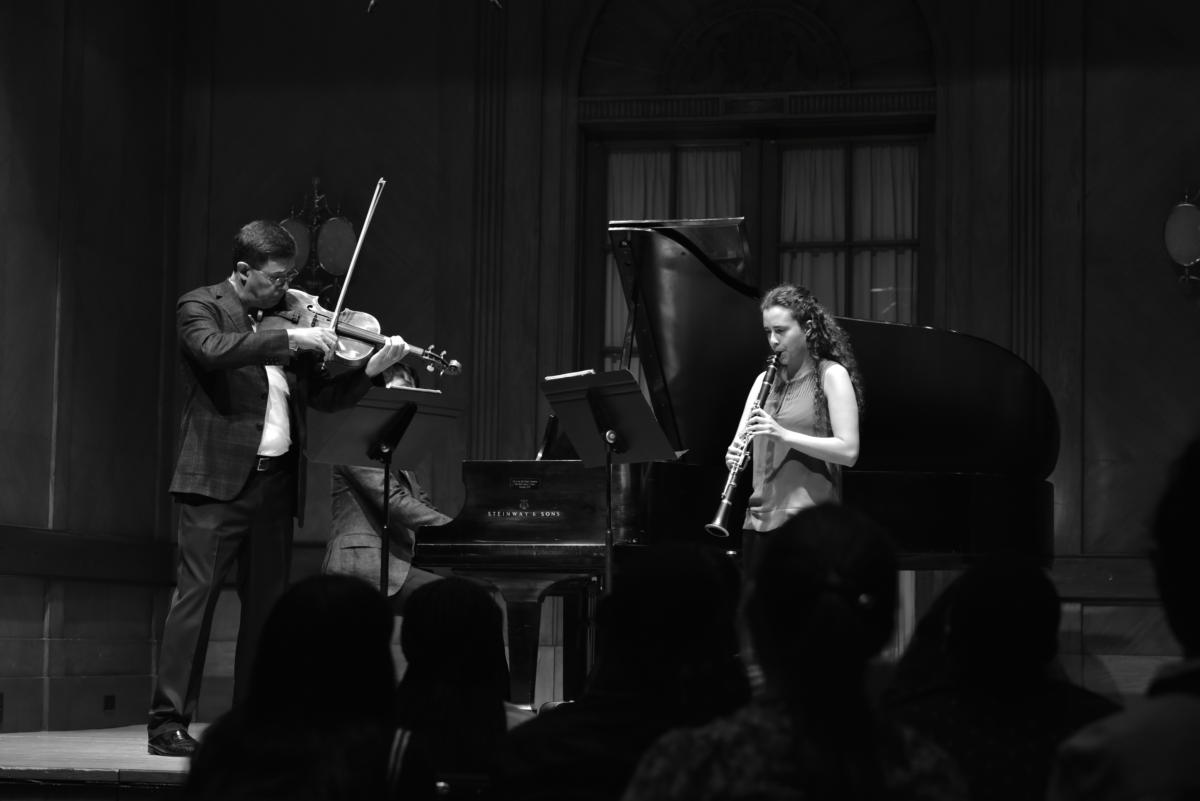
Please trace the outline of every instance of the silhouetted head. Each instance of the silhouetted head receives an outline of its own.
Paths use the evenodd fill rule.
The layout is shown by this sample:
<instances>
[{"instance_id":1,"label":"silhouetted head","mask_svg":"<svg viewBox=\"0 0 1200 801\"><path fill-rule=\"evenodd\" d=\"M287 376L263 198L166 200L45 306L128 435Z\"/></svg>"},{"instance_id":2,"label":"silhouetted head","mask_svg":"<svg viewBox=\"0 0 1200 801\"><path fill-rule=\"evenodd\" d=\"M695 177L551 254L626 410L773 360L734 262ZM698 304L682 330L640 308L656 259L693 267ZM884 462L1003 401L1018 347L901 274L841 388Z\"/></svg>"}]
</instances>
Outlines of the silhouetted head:
<instances>
[{"instance_id":1,"label":"silhouetted head","mask_svg":"<svg viewBox=\"0 0 1200 801\"><path fill-rule=\"evenodd\" d=\"M945 625L945 646L954 670L966 679L1000 683L1004 686L1043 678L1058 649L1058 634L1061 615L1059 594L1042 568L1028 561L1012 557L997 557L971 566L949 586Z\"/></svg>"},{"instance_id":2,"label":"silhouetted head","mask_svg":"<svg viewBox=\"0 0 1200 801\"><path fill-rule=\"evenodd\" d=\"M1189 658L1200 657L1200 584L1195 577L1196 567L1200 562L1200 538L1198 534L1200 514L1200 439L1191 442L1174 465L1166 487L1159 501L1152 524L1152 556L1159 593L1170 626Z\"/></svg>"},{"instance_id":3,"label":"silhouetted head","mask_svg":"<svg viewBox=\"0 0 1200 801\"><path fill-rule=\"evenodd\" d=\"M666 543L648 547L615 572L612 592L600 600L596 615L597 661L591 681L593 689L633 691L695 711L700 720L730 709L743 699L747 692L737 659L738 648L735 625L739 580L736 564L721 551L682 543Z\"/></svg>"},{"instance_id":4,"label":"silhouetted head","mask_svg":"<svg viewBox=\"0 0 1200 801\"><path fill-rule=\"evenodd\" d=\"M408 664L404 678L405 683L428 681L446 685L471 685L485 688L499 699L507 698L508 674L504 650L502 613L493 596L480 584L463 578L451 577L423 585L406 602L400 636L402 649Z\"/></svg>"},{"instance_id":5,"label":"silhouetted head","mask_svg":"<svg viewBox=\"0 0 1200 801\"><path fill-rule=\"evenodd\" d=\"M825 504L806 509L765 537L746 590L744 613L769 698L778 700L791 718L797 764L803 765L804 798L875 799L884 797L884 775L879 762L880 728L865 688L866 665L886 645L892 633L897 600L897 556L884 531L860 513L843 506Z\"/></svg>"},{"instance_id":6,"label":"silhouetted head","mask_svg":"<svg viewBox=\"0 0 1200 801\"><path fill-rule=\"evenodd\" d=\"M504 651L502 613L495 599L481 584L462 578L450 577L423 585L406 601L401 628L401 645L408 663L395 695L397 724L413 732L434 772L476 772L485 770L506 728L505 702L509 693L509 675Z\"/></svg>"},{"instance_id":7,"label":"silhouetted head","mask_svg":"<svg viewBox=\"0 0 1200 801\"><path fill-rule=\"evenodd\" d=\"M857 688L866 664L887 644L893 629L897 595L897 561L894 548L884 531L860 513L843 506L824 504L804 510L765 538L746 592L745 615L757 656L769 683L782 689L804 685L816 692L836 693L839 688Z\"/></svg>"},{"instance_id":8,"label":"silhouetted head","mask_svg":"<svg viewBox=\"0 0 1200 801\"><path fill-rule=\"evenodd\" d=\"M246 702L252 716L275 721L284 730L296 720L301 725L335 725L359 719L390 718L390 700L396 682L390 646L393 617L387 602L374 587L358 578L340 575L321 575L304 579L288 589L275 605L266 622L257 647Z\"/></svg>"}]
</instances>

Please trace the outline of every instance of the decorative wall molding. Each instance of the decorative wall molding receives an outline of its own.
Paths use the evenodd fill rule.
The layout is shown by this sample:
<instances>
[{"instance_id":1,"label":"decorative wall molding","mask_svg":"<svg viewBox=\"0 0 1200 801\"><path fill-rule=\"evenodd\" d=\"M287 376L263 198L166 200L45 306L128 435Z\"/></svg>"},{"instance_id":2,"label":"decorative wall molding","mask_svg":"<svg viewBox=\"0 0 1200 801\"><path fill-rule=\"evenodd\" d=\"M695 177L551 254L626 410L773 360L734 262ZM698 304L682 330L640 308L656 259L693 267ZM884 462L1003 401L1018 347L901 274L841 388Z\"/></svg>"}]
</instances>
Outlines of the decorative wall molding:
<instances>
[{"instance_id":1,"label":"decorative wall molding","mask_svg":"<svg viewBox=\"0 0 1200 801\"><path fill-rule=\"evenodd\" d=\"M578 118L581 125L618 122L673 121L701 122L710 121L742 121L758 119L821 120L854 119L868 117L899 117L917 119L932 119L936 111L936 89L925 89L836 91L826 92L750 94L740 95L672 95L621 97L581 97L578 102Z\"/></svg>"},{"instance_id":2,"label":"decorative wall molding","mask_svg":"<svg viewBox=\"0 0 1200 801\"><path fill-rule=\"evenodd\" d=\"M34 576L41 578L72 579L102 582L125 582L171 586L175 581L174 544L161 541L139 541L111 539L46 530L7 526L0 526L0 574Z\"/></svg>"},{"instance_id":3,"label":"decorative wall molding","mask_svg":"<svg viewBox=\"0 0 1200 801\"><path fill-rule=\"evenodd\" d=\"M935 84L935 53L931 37L928 4L919 0L858 0L851 4L800 2L793 0L606 0L592 27L582 60L578 92L582 97L661 95L735 95L893 88L929 87Z\"/></svg>"},{"instance_id":4,"label":"decorative wall molding","mask_svg":"<svg viewBox=\"0 0 1200 801\"><path fill-rule=\"evenodd\" d=\"M474 230L474 273L470 293L474 333L471 349L471 398L500 398L502 393L503 347L502 327L503 251L503 200L505 169L506 53L507 40L504 14L483 13L479 15L479 59L477 65L477 103L475 141ZM500 450L500 405L496 403L473 403L470 408L470 426L468 452L480 459L496 458Z\"/></svg>"},{"instance_id":5,"label":"decorative wall molding","mask_svg":"<svg viewBox=\"0 0 1200 801\"><path fill-rule=\"evenodd\" d=\"M765 0L748 6L741 0L735 0L705 10L697 15L676 40L665 61L668 66L663 74L665 94L752 92L798 90L844 89L850 85L851 67L846 53L837 35L814 13L796 3Z\"/></svg>"},{"instance_id":6,"label":"decorative wall molding","mask_svg":"<svg viewBox=\"0 0 1200 801\"><path fill-rule=\"evenodd\" d=\"M1043 0L1012 0L1011 93L1011 183L1010 204L1012 245L1010 254L1012 278L1012 349L1036 369L1040 367L1042 271L1042 157L1044 50Z\"/></svg>"}]
</instances>

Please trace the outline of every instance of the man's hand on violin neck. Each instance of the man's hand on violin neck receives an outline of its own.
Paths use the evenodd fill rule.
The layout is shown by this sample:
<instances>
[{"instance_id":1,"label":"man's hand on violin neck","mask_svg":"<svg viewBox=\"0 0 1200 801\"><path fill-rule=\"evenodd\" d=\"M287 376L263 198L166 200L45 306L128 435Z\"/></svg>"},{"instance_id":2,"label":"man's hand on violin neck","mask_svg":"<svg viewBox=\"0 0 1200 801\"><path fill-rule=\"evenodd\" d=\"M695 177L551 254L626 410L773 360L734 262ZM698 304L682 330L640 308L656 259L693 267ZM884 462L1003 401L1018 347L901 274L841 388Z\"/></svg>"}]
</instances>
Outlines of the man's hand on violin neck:
<instances>
[{"instance_id":1,"label":"man's hand on violin neck","mask_svg":"<svg viewBox=\"0 0 1200 801\"><path fill-rule=\"evenodd\" d=\"M400 360L408 352L408 345L401 336L387 336L385 344L376 351L368 361L365 371L368 376L373 378Z\"/></svg>"},{"instance_id":2,"label":"man's hand on violin neck","mask_svg":"<svg viewBox=\"0 0 1200 801\"><path fill-rule=\"evenodd\" d=\"M289 345L300 351L317 351L325 358L337 344L337 336L332 329L321 327L300 327L287 329L289 340Z\"/></svg>"}]
</instances>

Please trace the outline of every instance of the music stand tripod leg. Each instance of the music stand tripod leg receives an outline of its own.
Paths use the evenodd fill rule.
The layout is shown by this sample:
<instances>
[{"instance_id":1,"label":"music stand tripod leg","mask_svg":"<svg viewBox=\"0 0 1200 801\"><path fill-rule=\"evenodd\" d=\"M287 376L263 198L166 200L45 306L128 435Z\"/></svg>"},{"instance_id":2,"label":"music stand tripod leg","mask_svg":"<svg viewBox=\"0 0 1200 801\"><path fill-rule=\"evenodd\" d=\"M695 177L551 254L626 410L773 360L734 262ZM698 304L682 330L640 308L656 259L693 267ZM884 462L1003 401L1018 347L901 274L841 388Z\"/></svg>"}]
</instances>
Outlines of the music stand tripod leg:
<instances>
[{"instance_id":1,"label":"music stand tripod leg","mask_svg":"<svg viewBox=\"0 0 1200 801\"><path fill-rule=\"evenodd\" d=\"M383 466L382 498L383 520L380 548L380 567L379 588L385 599L389 594L390 530L390 489L391 449L385 442L378 445L379 459Z\"/></svg>"},{"instance_id":2,"label":"music stand tripod leg","mask_svg":"<svg viewBox=\"0 0 1200 801\"><path fill-rule=\"evenodd\" d=\"M610 593L612 588L614 553L613 511L613 455L617 448L617 435L614 429L609 429L604 432L604 438L606 445L606 501L607 513L605 543L604 584L603 590L605 594Z\"/></svg>"}]
</instances>

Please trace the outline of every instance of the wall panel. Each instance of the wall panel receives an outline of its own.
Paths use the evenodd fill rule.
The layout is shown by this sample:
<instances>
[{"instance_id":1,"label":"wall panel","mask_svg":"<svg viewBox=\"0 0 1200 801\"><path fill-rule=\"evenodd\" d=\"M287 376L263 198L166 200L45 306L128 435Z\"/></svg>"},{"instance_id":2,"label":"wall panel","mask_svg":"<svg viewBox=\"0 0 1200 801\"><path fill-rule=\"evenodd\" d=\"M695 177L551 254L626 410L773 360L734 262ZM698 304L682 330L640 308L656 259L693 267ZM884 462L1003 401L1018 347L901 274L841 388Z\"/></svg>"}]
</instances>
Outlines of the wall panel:
<instances>
[{"instance_id":1,"label":"wall panel","mask_svg":"<svg viewBox=\"0 0 1200 801\"><path fill-rule=\"evenodd\" d=\"M127 0L113 7L79 2L70 8L65 102L72 111L69 143L65 153L62 207L63 328L60 382L60 493L56 503L58 525L74 532L143 540L153 537L161 495L159 353L165 333L157 321L166 291L174 282L171 265L162 263L165 211L174 207L166 180L169 149L170 4Z\"/></svg>"},{"instance_id":2,"label":"wall panel","mask_svg":"<svg viewBox=\"0 0 1200 801\"><path fill-rule=\"evenodd\" d=\"M58 220L60 184L64 2L60 1L32 4L0 4L0 232L0 274L4 285L0 295L0 444L0 525L48 526L52 490L55 386L59 268Z\"/></svg>"},{"instance_id":3,"label":"wall panel","mask_svg":"<svg viewBox=\"0 0 1200 801\"><path fill-rule=\"evenodd\" d=\"M170 181L174 5L135 0L103 5L70 1L0 6L0 242L0 487L0 688L4 731L125 724L144 719L151 670L153 585L166 580L169 552L152 544L162 509L162 297L174 287L173 271L162 262L168 238L164 221L174 215Z\"/></svg>"},{"instance_id":4,"label":"wall panel","mask_svg":"<svg viewBox=\"0 0 1200 801\"><path fill-rule=\"evenodd\" d=\"M1200 351L1200 311L1179 294L1162 239L1166 214L1188 186L1200 188L1200 147L1194 134L1197 114L1193 95L1200 72L1190 41L1163 36L1165 31L1194 29L1200 22L1200 5L1179 3L1145 6L1108 2L1090 5L1087 17L1086 162L1084 329L1086 349L1083 355L1085 456L1083 551L1092 554L1143 554L1149 516L1166 474L1166 468L1187 439L1200 433L1200 373L1192 368Z\"/></svg>"},{"instance_id":5,"label":"wall panel","mask_svg":"<svg viewBox=\"0 0 1200 801\"><path fill-rule=\"evenodd\" d=\"M0 693L3 697L4 703L3 715L0 719L0 732L15 732L41 730L45 728L45 692L46 680L41 677L10 677L0 676Z\"/></svg>"}]
</instances>

